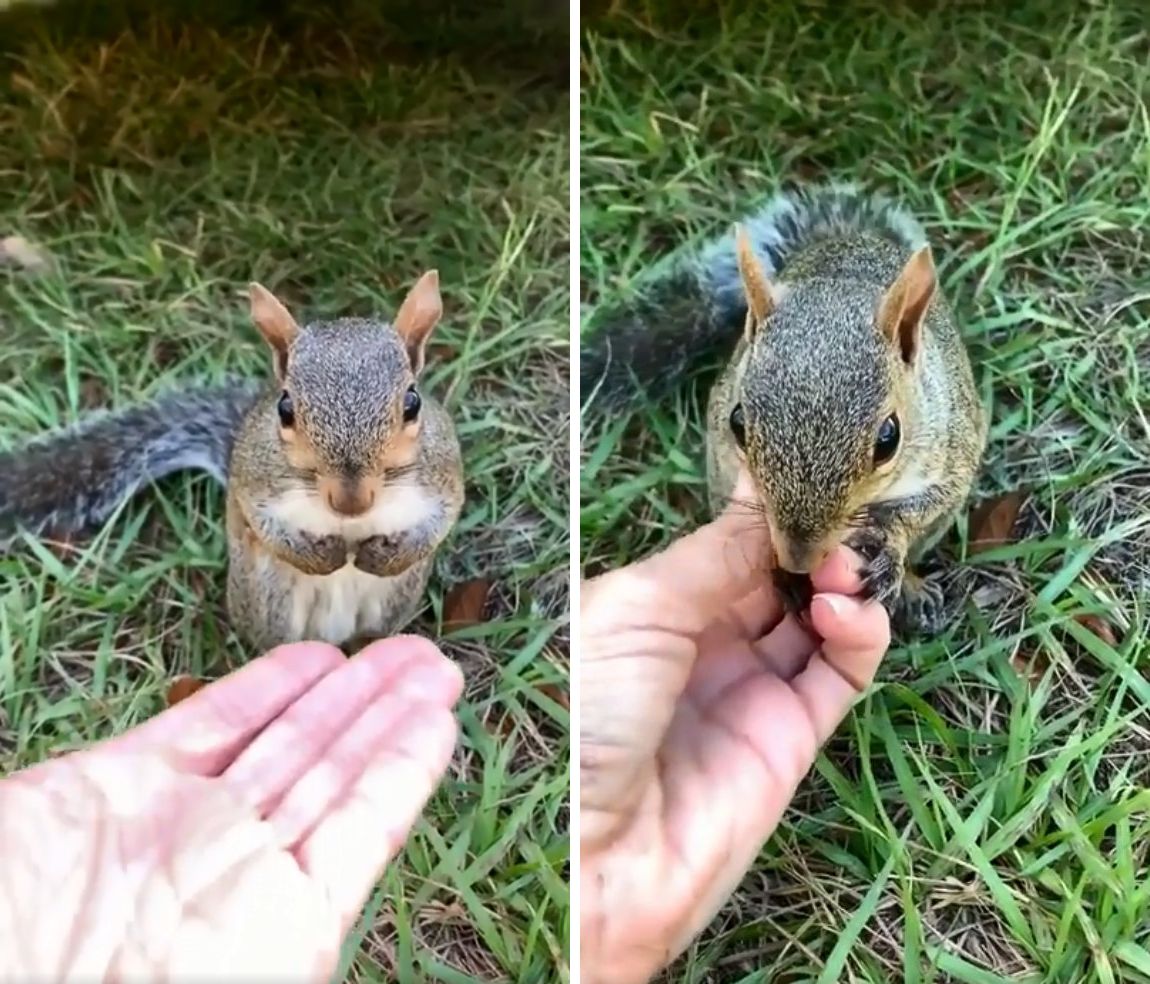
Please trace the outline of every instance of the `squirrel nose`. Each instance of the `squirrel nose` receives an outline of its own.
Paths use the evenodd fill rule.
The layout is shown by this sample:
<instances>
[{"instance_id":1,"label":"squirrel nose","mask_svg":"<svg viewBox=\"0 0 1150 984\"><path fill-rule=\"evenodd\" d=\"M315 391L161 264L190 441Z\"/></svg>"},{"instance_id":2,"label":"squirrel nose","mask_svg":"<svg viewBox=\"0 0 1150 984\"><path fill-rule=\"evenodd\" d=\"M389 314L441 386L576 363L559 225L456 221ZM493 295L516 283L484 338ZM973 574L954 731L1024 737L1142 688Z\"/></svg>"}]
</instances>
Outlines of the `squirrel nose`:
<instances>
[{"instance_id":1,"label":"squirrel nose","mask_svg":"<svg viewBox=\"0 0 1150 984\"><path fill-rule=\"evenodd\" d=\"M369 510L374 503L375 491L365 483L358 480L336 480L323 482L323 493L326 503L332 511L342 516L351 517L360 516Z\"/></svg>"}]
</instances>

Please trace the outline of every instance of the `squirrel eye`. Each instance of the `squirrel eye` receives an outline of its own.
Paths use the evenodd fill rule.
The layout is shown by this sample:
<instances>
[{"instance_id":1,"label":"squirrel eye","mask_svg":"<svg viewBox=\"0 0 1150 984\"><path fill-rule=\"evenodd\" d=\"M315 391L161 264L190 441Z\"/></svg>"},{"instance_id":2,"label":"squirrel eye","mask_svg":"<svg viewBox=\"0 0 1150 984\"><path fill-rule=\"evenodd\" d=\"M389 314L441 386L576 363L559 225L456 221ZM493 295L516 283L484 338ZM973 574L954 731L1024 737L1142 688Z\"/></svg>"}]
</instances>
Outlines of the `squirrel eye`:
<instances>
[{"instance_id":1,"label":"squirrel eye","mask_svg":"<svg viewBox=\"0 0 1150 984\"><path fill-rule=\"evenodd\" d=\"M746 443L744 412L741 404L736 404L731 412L729 421L730 427L736 442L740 448L744 448Z\"/></svg>"},{"instance_id":2,"label":"squirrel eye","mask_svg":"<svg viewBox=\"0 0 1150 984\"><path fill-rule=\"evenodd\" d=\"M875 443L874 456L875 464L879 465L891 459L898 450L900 439L900 428L897 416L893 414L884 420L879 429Z\"/></svg>"},{"instance_id":3,"label":"squirrel eye","mask_svg":"<svg viewBox=\"0 0 1150 984\"><path fill-rule=\"evenodd\" d=\"M409 423L415 420L421 407L421 398L414 385L405 392L403 403L403 417L404 421Z\"/></svg>"},{"instance_id":4,"label":"squirrel eye","mask_svg":"<svg viewBox=\"0 0 1150 984\"><path fill-rule=\"evenodd\" d=\"M293 400L285 390L281 395L277 405L277 410L282 427L286 429L291 429L294 425L295 421Z\"/></svg>"}]
</instances>

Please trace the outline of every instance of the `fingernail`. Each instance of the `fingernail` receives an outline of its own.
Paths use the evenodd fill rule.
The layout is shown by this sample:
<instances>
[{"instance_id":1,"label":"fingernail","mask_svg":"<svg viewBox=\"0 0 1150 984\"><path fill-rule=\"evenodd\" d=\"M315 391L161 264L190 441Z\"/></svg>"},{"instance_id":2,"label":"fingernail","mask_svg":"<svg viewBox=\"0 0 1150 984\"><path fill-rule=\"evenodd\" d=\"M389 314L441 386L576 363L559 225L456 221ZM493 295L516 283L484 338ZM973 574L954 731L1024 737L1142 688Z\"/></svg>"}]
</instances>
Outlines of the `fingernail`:
<instances>
[{"instance_id":1,"label":"fingernail","mask_svg":"<svg viewBox=\"0 0 1150 984\"><path fill-rule=\"evenodd\" d=\"M396 682L394 693L417 699L441 700L452 687L456 671L449 663L435 663L418 666L407 672Z\"/></svg>"},{"instance_id":2,"label":"fingernail","mask_svg":"<svg viewBox=\"0 0 1150 984\"><path fill-rule=\"evenodd\" d=\"M841 595L828 593L826 594L819 594L815 596L815 600L822 600L831 610L834 616L841 619L849 615L851 606L851 600Z\"/></svg>"}]
</instances>

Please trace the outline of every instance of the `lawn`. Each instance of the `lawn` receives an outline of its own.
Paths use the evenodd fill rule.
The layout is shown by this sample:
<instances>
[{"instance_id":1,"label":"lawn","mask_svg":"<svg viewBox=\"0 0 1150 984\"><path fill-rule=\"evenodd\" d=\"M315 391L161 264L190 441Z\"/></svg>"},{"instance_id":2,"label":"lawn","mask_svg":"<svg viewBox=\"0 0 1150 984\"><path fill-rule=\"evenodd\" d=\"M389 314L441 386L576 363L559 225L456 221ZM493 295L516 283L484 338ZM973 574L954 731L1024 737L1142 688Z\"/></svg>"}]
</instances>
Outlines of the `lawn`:
<instances>
[{"instance_id":1,"label":"lawn","mask_svg":"<svg viewBox=\"0 0 1150 984\"><path fill-rule=\"evenodd\" d=\"M493 13L445 4L105 4L18 7L0 20L5 57L0 90L0 236L19 236L51 258L46 270L22 253L0 271L0 444L7 448L98 406L118 406L186 378L269 372L270 358L247 318L246 285L254 277L278 292L305 318L391 312L420 271L438 266L447 311L430 353L430 385L455 415L464 448L468 496L460 526L440 557L429 604L415 628L437 639L449 588L479 577L491 582L486 621L450 633L443 644L467 675L461 745L450 773L400 859L387 874L348 950L350 980L558 982L567 980L567 693L569 253L567 20L528 0ZM223 492L205 476L180 476L142 495L94 538L60 550L26 550L0 559L0 769L7 771L126 728L160 710L174 676L216 677L250 658L230 631L224 610Z\"/></svg>"},{"instance_id":2,"label":"lawn","mask_svg":"<svg viewBox=\"0 0 1150 984\"><path fill-rule=\"evenodd\" d=\"M633 285L646 266L689 236L719 231L785 179L856 179L894 194L920 215L934 239L946 291L958 309L994 423L977 499L1023 490L1027 496L1009 543L968 554L965 522L947 540L950 588L963 604L948 632L893 647L870 694L841 726L782 825L726 909L666 979L695 982L915 982L1103 984L1150 981L1150 644L1146 640L1150 578L1150 238L1150 77L1144 4L1022 0L997 11L983 4L818 5L721 3L708 10L654 1L613 5L584 17L581 170L581 299L585 311ZM705 374L663 404L583 428L582 560L588 572L636 558L705 518L700 410Z\"/></svg>"}]
</instances>

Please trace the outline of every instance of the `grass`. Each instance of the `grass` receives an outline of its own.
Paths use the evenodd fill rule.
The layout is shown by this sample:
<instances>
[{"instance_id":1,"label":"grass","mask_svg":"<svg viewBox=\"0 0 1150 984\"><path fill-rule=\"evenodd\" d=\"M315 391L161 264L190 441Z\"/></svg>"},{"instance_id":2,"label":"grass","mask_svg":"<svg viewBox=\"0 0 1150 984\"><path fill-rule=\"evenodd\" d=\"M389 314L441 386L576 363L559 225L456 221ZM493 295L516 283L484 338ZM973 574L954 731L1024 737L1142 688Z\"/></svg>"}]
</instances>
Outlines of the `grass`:
<instances>
[{"instance_id":1,"label":"grass","mask_svg":"<svg viewBox=\"0 0 1150 984\"><path fill-rule=\"evenodd\" d=\"M919 982L1103 984L1150 981L1150 646L1146 639L1150 572L1150 285L1146 270L1150 208L1150 75L1144 7L1134 2L981 4L717 5L707 12L654 0L614 5L584 18L581 169L582 299L587 306L627 288L650 261L690 235L715 232L785 179L857 178L901 197L928 225L994 418L978 495L1028 489L1013 543L967 556L964 527L949 538L951 588L962 601L961 616L946 633L891 649L873 691L842 726L783 823L723 913L666 979L693 982ZM581 519L584 566L590 571L636 558L704 518L699 381L665 405L585 429Z\"/></svg>"},{"instance_id":2,"label":"grass","mask_svg":"<svg viewBox=\"0 0 1150 984\"><path fill-rule=\"evenodd\" d=\"M310 316L390 312L422 269L439 266L447 314L433 341L431 384L458 420L467 471L467 504L458 530L442 554L419 630L439 639L444 594L453 584L480 575L494 581L487 621L444 640L467 674L460 752L402 857L389 871L347 953L350 981L546 982L567 980L567 844L568 298L568 108L565 16L553 24L541 5L525 1L491 14L462 5L165 4L162 14L132 3L16 7L0 24L6 47L0 81L0 235L20 235L55 259L52 273L0 268L0 445L9 446L77 417L91 406L120 405L186 377L268 372L270 359L247 320L244 286L258 278ZM161 709L171 677L185 673L214 678L251 657L235 640L224 613L224 536L222 491L203 476L181 476L141 496L88 542L63 552L38 549L0 558L0 769L7 771L126 728Z\"/></svg>"}]
</instances>

